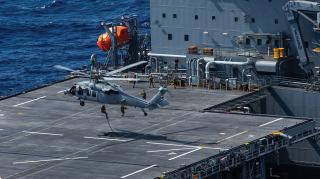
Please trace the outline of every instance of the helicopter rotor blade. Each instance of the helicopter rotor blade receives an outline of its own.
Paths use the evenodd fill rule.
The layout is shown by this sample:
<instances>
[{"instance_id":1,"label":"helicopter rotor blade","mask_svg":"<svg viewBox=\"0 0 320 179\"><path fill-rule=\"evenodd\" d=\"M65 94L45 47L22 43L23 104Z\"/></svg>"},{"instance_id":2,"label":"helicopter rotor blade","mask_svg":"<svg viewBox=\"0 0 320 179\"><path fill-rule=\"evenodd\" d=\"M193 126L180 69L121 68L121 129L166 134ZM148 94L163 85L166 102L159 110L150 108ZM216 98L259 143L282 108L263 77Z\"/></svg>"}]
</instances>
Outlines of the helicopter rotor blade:
<instances>
[{"instance_id":1,"label":"helicopter rotor blade","mask_svg":"<svg viewBox=\"0 0 320 179\"><path fill-rule=\"evenodd\" d=\"M126 70L140 65L148 63L147 61L140 61L129 65L113 71L105 73L107 74L105 75L112 75L118 73L119 73Z\"/></svg>"},{"instance_id":2,"label":"helicopter rotor blade","mask_svg":"<svg viewBox=\"0 0 320 179\"><path fill-rule=\"evenodd\" d=\"M88 76L88 74L83 72L77 71L79 70L74 70L70 68L60 65L54 65L54 68L67 71L82 75L87 76Z\"/></svg>"},{"instance_id":3,"label":"helicopter rotor blade","mask_svg":"<svg viewBox=\"0 0 320 179\"><path fill-rule=\"evenodd\" d=\"M140 79L134 78L116 78L108 77L104 77L102 78L106 81L133 81L137 82L141 80Z\"/></svg>"},{"instance_id":4,"label":"helicopter rotor blade","mask_svg":"<svg viewBox=\"0 0 320 179\"><path fill-rule=\"evenodd\" d=\"M54 65L54 68L67 71L73 72L76 71L67 67L61 66L63 65Z\"/></svg>"}]
</instances>

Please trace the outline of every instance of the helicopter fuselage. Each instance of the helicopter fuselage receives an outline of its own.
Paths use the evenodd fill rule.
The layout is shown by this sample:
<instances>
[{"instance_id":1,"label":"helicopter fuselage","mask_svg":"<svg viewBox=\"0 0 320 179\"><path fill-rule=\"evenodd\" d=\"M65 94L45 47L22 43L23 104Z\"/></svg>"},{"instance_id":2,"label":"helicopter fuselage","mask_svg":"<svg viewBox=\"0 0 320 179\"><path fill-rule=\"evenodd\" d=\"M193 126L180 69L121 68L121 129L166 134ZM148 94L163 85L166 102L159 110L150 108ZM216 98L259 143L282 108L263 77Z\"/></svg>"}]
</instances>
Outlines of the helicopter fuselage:
<instances>
[{"instance_id":1,"label":"helicopter fuselage","mask_svg":"<svg viewBox=\"0 0 320 179\"><path fill-rule=\"evenodd\" d=\"M77 83L69 90L69 94L73 94L72 95L77 97L80 101L83 100L99 102L105 104L122 104L128 106L132 106L140 108L149 108L150 104L148 101L144 100L128 94L124 92L120 86L118 85L107 82L100 82L84 81L82 82Z\"/></svg>"}]
</instances>

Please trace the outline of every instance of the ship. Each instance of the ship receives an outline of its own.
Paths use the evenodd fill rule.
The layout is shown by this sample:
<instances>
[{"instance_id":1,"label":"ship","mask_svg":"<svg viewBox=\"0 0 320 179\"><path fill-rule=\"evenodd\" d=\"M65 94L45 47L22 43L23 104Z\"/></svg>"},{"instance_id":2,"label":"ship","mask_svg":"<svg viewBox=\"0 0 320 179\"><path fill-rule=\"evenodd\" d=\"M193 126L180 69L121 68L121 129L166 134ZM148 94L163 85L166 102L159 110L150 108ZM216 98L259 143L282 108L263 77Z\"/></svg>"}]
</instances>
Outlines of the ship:
<instances>
[{"instance_id":1,"label":"ship","mask_svg":"<svg viewBox=\"0 0 320 179\"><path fill-rule=\"evenodd\" d=\"M125 116L121 118L119 106L108 105L109 117L113 129L109 128L98 104L93 102L87 102L85 107L80 106L77 99L68 98L63 94L65 89L82 80L78 77L73 77L0 99L0 178L125 178L142 179L146 178L165 179L227 179L232 178L251 179L282 178L318 178L320 161L319 144L319 109L320 87L318 78L319 72L319 45L317 41L320 22L320 1L256 0L198 0L150 0L151 48L143 51L136 47L138 43L135 19L131 18L121 23L111 24L102 24L107 32L98 38L98 45L103 51L108 51L114 66L139 61L139 57L148 58L149 62L142 74L135 73L142 78L153 74L160 84L165 79L171 94L168 98L170 105L143 116L138 109L130 108ZM123 89L137 96L144 88L149 96L153 96L157 92L157 88L149 88L149 84L143 82L136 84L135 89L129 82L119 82ZM132 57L127 61L117 58L117 49L127 48ZM111 135L105 136L108 131Z\"/></svg>"}]
</instances>

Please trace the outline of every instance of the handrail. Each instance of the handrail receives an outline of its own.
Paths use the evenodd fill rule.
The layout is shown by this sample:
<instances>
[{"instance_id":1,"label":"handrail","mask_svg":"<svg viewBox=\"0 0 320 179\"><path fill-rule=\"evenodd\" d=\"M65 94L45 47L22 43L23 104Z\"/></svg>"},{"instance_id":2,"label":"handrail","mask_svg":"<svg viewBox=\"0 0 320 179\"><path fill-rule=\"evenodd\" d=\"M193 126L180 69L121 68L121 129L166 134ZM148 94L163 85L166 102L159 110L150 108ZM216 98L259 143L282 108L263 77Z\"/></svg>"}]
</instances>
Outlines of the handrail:
<instances>
[{"instance_id":1,"label":"handrail","mask_svg":"<svg viewBox=\"0 0 320 179\"><path fill-rule=\"evenodd\" d=\"M289 138L282 137L271 135L250 142L250 144L245 144L229 150L220 153L211 157L202 160L192 164L171 172L166 173L160 178L167 179L187 179L192 178L196 175L199 179L208 177L213 175L230 169L231 168L237 167L248 161L251 161L258 158L287 147L293 144L312 137L320 135L320 129L314 127L306 130L300 131L294 135ZM261 145L261 141L264 139L266 141L266 145ZM268 140L271 139L271 142Z\"/></svg>"}]
</instances>

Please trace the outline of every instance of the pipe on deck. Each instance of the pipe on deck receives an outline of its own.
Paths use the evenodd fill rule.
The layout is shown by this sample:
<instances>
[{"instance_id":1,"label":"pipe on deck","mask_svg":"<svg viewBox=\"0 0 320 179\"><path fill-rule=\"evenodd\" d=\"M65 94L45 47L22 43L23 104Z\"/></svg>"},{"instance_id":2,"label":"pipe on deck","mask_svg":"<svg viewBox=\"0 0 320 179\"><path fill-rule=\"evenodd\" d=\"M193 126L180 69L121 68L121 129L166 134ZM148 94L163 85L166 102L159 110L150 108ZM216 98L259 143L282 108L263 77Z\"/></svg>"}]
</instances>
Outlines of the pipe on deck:
<instances>
[{"instance_id":1,"label":"pipe on deck","mask_svg":"<svg viewBox=\"0 0 320 179\"><path fill-rule=\"evenodd\" d=\"M212 61L208 61L205 68L205 73L206 79L209 79L210 77L210 66L215 64L215 59L214 57Z\"/></svg>"},{"instance_id":2,"label":"pipe on deck","mask_svg":"<svg viewBox=\"0 0 320 179\"><path fill-rule=\"evenodd\" d=\"M196 68L197 77L200 77L200 62L202 61L206 62L205 61L203 58L199 58L198 60L197 58L196 65L197 65Z\"/></svg>"},{"instance_id":3,"label":"pipe on deck","mask_svg":"<svg viewBox=\"0 0 320 179\"><path fill-rule=\"evenodd\" d=\"M206 72L205 70L206 79L209 79L210 77L210 66L213 65L217 65L215 64L222 65L229 65L240 66L249 65L251 63L251 59L249 58L247 58L247 61L243 62L226 61L215 61L215 58L211 59L213 60L206 60L207 64L206 65Z\"/></svg>"}]
</instances>

